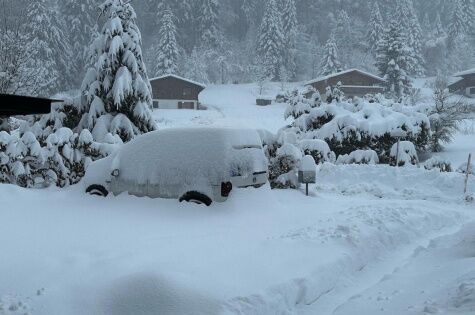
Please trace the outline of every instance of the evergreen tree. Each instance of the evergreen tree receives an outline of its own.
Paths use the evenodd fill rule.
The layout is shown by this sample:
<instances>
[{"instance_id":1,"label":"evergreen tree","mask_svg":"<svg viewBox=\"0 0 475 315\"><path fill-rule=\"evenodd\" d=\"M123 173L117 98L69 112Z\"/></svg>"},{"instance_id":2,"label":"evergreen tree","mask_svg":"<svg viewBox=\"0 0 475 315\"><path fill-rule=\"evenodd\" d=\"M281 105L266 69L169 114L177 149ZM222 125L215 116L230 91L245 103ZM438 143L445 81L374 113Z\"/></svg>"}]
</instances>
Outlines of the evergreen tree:
<instances>
[{"instance_id":1,"label":"evergreen tree","mask_svg":"<svg viewBox=\"0 0 475 315\"><path fill-rule=\"evenodd\" d=\"M178 69L178 65L179 51L176 39L176 33L175 18L170 8L165 8L161 20L161 26L159 32L159 40L158 44L151 47L151 51L155 54L154 65L152 72L154 76L158 76L166 74L176 74Z\"/></svg>"},{"instance_id":2,"label":"evergreen tree","mask_svg":"<svg viewBox=\"0 0 475 315\"><path fill-rule=\"evenodd\" d=\"M259 58L265 67L267 76L275 80L280 80L280 70L284 62L284 54L285 38L282 29L281 15L279 13L275 0L266 0L266 3L264 15L260 28L260 32L257 44L257 53Z\"/></svg>"},{"instance_id":3,"label":"evergreen tree","mask_svg":"<svg viewBox=\"0 0 475 315\"><path fill-rule=\"evenodd\" d=\"M473 33L473 28L475 25L475 1L473 0L462 0L462 5L464 9L465 14L466 28L469 32L471 30Z\"/></svg>"},{"instance_id":4,"label":"evergreen tree","mask_svg":"<svg viewBox=\"0 0 475 315\"><path fill-rule=\"evenodd\" d=\"M413 4L413 0L397 0L396 4L396 8L393 19L399 22L405 42L407 47L406 47L411 58L409 58L407 68L408 74L417 75L422 75L424 62L422 51L423 44L422 43L423 39L422 30L416 13Z\"/></svg>"},{"instance_id":5,"label":"evergreen tree","mask_svg":"<svg viewBox=\"0 0 475 315\"><path fill-rule=\"evenodd\" d=\"M455 0L454 10L451 17L448 29L448 44L447 44L449 51L454 50L457 39L463 35L466 31L467 23L466 18L466 14L464 6L462 0Z\"/></svg>"},{"instance_id":6,"label":"evergreen tree","mask_svg":"<svg viewBox=\"0 0 475 315\"><path fill-rule=\"evenodd\" d=\"M429 13L426 12L422 21L421 26L424 31L426 35L430 34L431 30L432 32L432 27L430 18L429 17Z\"/></svg>"},{"instance_id":7,"label":"evergreen tree","mask_svg":"<svg viewBox=\"0 0 475 315\"><path fill-rule=\"evenodd\" d=\"M377 66L380 74L386 79L388 91L396 97L401 97L403 94L408 92L411 84L407 74L408 72L408 67L411 63L411 57L408 51L403 33L402 26L397 20L392 20L378 46Z\"/></svg>"},{"instance_id":8,"label":"evergreen tree","mask_svg":"<svg viewBox=\"0 0 475 315\"><path fill-rule=\"evenodd\" d=\"M141 33L136 24L136 14L130 3L124 0L106 0L100 7L102 14L107 19L100 34L91 46L91 64L82 83L82 93L86 101L82 109L84 113L82 125L92 131L95 140L102 141L107 134L119 135L123 141L129 141L137 135L155 130L156 126L151 116L151 90L141 51Z\"/></svg>"},{"instance_id":9,"label":"evergreen tree","mask_svg":"<svg viewBox=\"0 0 475 315\"><path fill-rule=\"evenodd\" d=\"M219 10L219 5L218 0L203 0L201 5L199 9L199 17L198 19L201 44L203 48L211 50L218 50L222 45L222 37L218 22Z\"/></svg>"},{"instance_id":10,"label":"evergreen tree","mask_svg":"<svg viewBox=\"0 0 475 315\"><path fill-rule=\"evenodd\" d=\"M282 0L282 23L283 31L285 39L285 71L287 75L290 79L295 79L296 75L297 68L296 61L296 57L297 53L296 46L298 28L297 13L296 9L295 0Z\"/></svg>"},{"instance_id":11,"label":"evergreen tree","mask_svg":"<svg viewBox=\"0 0 475 315\"><path fill-rule=\"evenodd\" d=\"M436 15L434 32L436 37L439 38L446 36L446 34L445 30L441 21L440 13L437 13Z\"/></svg>"},{"instance_id":12,"label":"evergreen tree","mask_svg":"<svg viewBox=\"0 0 475 315\"><path fill-rule=\"evenodd\" d=\"M337 15L336 25L333 32L335 41L340 53L340 60L345 68L349 66L350 62L350 58L353 50L354 44L354 33L352 29L351 22L348 13L344 10L340 10Z\"/></svg>"},{"instance_id":13,"label":"evergreen tree","mask_svg":"<svg viewBox=\"0 0 475 315\"><path fill-rule=\"evenodd\" d=\"M331 74L336 73L342 70L341 64L338 57L338 49L333 33L328 40L323 50L323 53L321 65L321 74L325 76Z\"/></svg>"},{"instance_id":14,"label":"evergreen tree","mask_svg":"<svg viewBox=\"0 0 475 315\"><path fill-rule=\"evenodd\" d=\"M377 47L380 40L384 31L383 21L379 7L378 3L375 1L371 10L371 14L368 28L369 28L367 36L369 48L373 55L376 55Z\"/></svg>"},{"instance_id":15,"label":"evergreen tree","mask_svg":"<svg viewBox=\"0 0 475 315\"><path fill-rule=\"evenodd\" d=\"M50 93L57 89L64 89L70 87L69 81L75 74L76 70L71 63L72 55L72 50L61 28L61 21L60 17L55 11L48 8L47 0L36 0L30 2L27 8L27 17L26 15L27 24L26 28L31 40L36 42L38 49L33 57L38 63L38 67L41 67L43 75L49 78L51 83L48 87L44 87L44 93Z\"/></svg>"},{"instance_id":16,"label":"evergreen tree","mask_svg":"<svg viewBox=\"0 0 475 315\"><path fill-rule=\"evenodd\" d=\"M86 70L86 64L88 47L91 42L91 34L97 34L97 25L96 23L98 15L96 2L98 0L83 0L79 1L75 0L65 0L59 1L61 12L65 19L67 33L71 48L74 53L71 57L73 66L76 72L72 78L75 83L80 83L79 78L81 78Z\"/></svg>"},{"instance_id":17,"label":"evergreen tree","mask_svg":"<svg viewBox=\"0 0 475 315\"><path fill-rule=\"evenodd\" d=\"M196 47L187 59L184 66L184 74L187 78L203 83L209 83L208 75L206 69L206 62L205 57L202 51L199 51Z\"/></svg>"}]
</instances>

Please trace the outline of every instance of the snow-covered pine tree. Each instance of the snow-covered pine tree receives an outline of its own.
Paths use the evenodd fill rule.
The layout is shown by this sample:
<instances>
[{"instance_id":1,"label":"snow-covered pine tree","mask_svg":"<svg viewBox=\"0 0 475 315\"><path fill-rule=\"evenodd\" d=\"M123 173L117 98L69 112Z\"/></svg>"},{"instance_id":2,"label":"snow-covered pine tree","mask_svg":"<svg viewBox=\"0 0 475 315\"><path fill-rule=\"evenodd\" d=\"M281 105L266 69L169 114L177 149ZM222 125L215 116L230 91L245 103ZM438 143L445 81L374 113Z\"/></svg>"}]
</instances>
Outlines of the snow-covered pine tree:
<instances>
[{"instance_id":1,"label":"snow-covered pine tree","mask_svg":"<svg viewBox=\"0 0 475 315\"><path fill-rule=\"evenodd\" d=\"M260 31L257 43L257 53L259 58L265 67L267 76L275 80L280 80L280 70L284 62L284 58L285 38L282 29L281 15L278 10L277 4L275 0L266 0L264 16L260 27Z\"/></svg>"},{"instance_id":2,"label":"snow-covered pine tree","mask_svg":"<svg viewBox=\"0 0 475 315\"><path fill-rule=\"evenodd\" d=\"M378 2L374 2L372 5L370 18L368 28L367 38L370 52L376 57L376 53L379 41L380 41L384 31L383 19L379 7Z\"/></svg>"},{"instance_id":3,"label":"snow-covered pine tree","mask_svg":"<svg viewBox=\"0 0 475 315\"><path fill-rule=\"evenodd\" d=\"M434 30L434 34L436 38L440 38L446 36L446 32L442 23L440 13L437 13L436 16L434 24L435 24Z\"/></svg>"},{"instance_id":4,"label":"snow-covered pine tree","mask_svg":"<svg viewBox=\"0 0 475 315\"><path fill-rule=\"evenodd\" d=\"M220 49L222 45L222 35L219 26L219 4L218 0L202 0L201 5L199 9L199 14L198 21L200 36L200 43L201 47L207 50L211 50L215 51Z\"/></svg>"},{"instance_id":5,"label":"snow-covered pine tree","mask_svg":"<svg viewBox=\"0 0 475 315\"><path fill-rule=\"evenodd\" d=\"M82 83L82 93L84 97L82 127L91 130L96 141L102 141L107 133L116 134L124 141L129 141L136 136L156 129L156 125L151 116L151 89L143 59L141 45L141 34L136 22L136 14L129 1L121 0L106 0L100 7L102 14L106 19L101 32L90 48L91 64Z\"/></svg>"},{"instance_id":6,"label":"snow-covered pine tree","mask_svg":"<svg viewBox=\"0 0 475 315\"><path fill-rule=\"evenodd\" d=\"M65 89L70 87L70 79L76 74L74 66L71 61L73 53L68 41L61 28L61 17L55 10L51 10L48 6L47 0L30 1L26 9L26 30L30 37L30 40L37 42L37 50L33 52L34 54L33 58L37 61L37 66L43 68L42 74L48 78L51 83L44 87L43 94L47 94L57 89Z\"/></svg>"},{"instance_id":7,"label":"snow-covered pine tree","mask_svg":"<svg viewBox=\"0 0 475 315\"><path fill-rule=\"evenodd\" d=\"M414 8L413 0L407 0L409 9L409 46L412 50L415 63L413 71L413 74L420 76L423 76L425 71L424 72L425 62L423 52L423 47L424 37L421 25L420 24L418 16Z\"/></svg>"},{"instance_id":8,"label":"snow-covered pine tree","mask_svg":"<svg viewBox=\"0 0 475 315\"><path fill-rule=\"evenodd\" d=\"M190 56L188 56L184 65L184 76L195 81L203 83L209 83L208 75L206 69L206 62L205 57L202 51L201 52L198 48L194 48Z\"/></svg>"},{"instance_id":9,"label":"snow-covered pine tree","mask_svg":"<svg viewBox=\"0 0 475 315\"><path fill-rule=\"evenodd\" d=\"M430 34L432 30L431 20L430 19L429 14L427 11L424 15L423 19L421 23L421 26L423 30L426 35L426 36Z\"/></svg>"},{"instance_id":10,"label":"snow-covered pine tree","mask_svg":"<svg viewBox=\"0 0 475 315\"><path fill-rule=\"evenodd\" d=\"M163 13L160 13L161 17L161 24L159 32L159 39L158 44L154 45L150 48L151 54L153 57L151 61L153 65L152 70L153 76L158 76L166 74L176 74L178 71L178 66L179 50L176 38L176 34L175 17L170 8L166 7Z\"/></svg>"},{"instance_id":11,"label":"snow-covered pine tree","mask_svg":"<svg viewBox=\"0 0 475 315\"><path fill-rule=\"evenodd\" d=\"M341 71L342 69L341 62L340 64L337 44L335 40L335 36L332 34L326 43L323 50L323 54L321 64L321 74L325 76Z\"/></svg>"},{"instance_id":12,"label":"snow-covered pine tree","mask_svg":"<svg viewBox=\"0 0 475 315\"><path fill-rule=\"evenodd\" d=\"M291 79L295 79L296 75L297 67L296 61L297 49L296 50L297 42L297 37L298 27L297 14L295 0L282 0L282 23L285 40L285 69L287 76Z\"/></svg>"},{"instance_id":13,"label":"snow-covered pine tree","mask_svg":"<svg viewBox=\"0 0 475 315\"><path fill-rule=\"evenodd\" d=\"M350 60L353 49L354 41L354 33L351 25L351 21L348 14L345 10L340 10L337 15L336 19L336 23L335 27L333 31L334 39L339 50L339 55L340 61L345 69L351 62Z\"/></svg>"},{"instance_id":14,"label":"snow-covered pine tree","mask_svg":"<svg viewBox=\"0 0 475 315\"><path fill-rule=\"evenodd\" d=\"M413 4L413 0L396 0L396 9L392 19L398 21L402 31L402 35L405 39L407 51L411 58L408 59L407 71L409 75L422 75L424 71L423 65L425 63L422 51L423 39L422 30L416 13Z\"/></svg>"},{"instance_id":15,"label":"snow-covered pine tree","mask_svg":"<svg viewBox=\"0 0 475 315\"><path fill-rule=\"evenodd\" d=\"M67 33L72 51L75 51L72 55L72 61L74 68L76 71L72 77L75 83L80 84L80 81L86 70L87 48L91 41L91 34L95 33L97 29L97 17L100 15L96 4L97 0L64 0L58 2L60 6L62 15L64 16Z\"/></svg>"},{"instance_id":16,"label":"snow-covered pine tree","mask_svg":"<svg viewBox=\"0 0 475 315\"><path fill-rule=\"evenodd\" d=\"M463 2L463 0L455 0L454 9L451 16L450 22L448 28L448 41L447 45L449 52L455 48L457 40L466 32L467 28L466 14Z\"/></svg>"},{"instance_id":17,"label":"snow-covered pine tree","mask_svg":"<svg viewBox=\"0 0 475 315\"><path fill-rule=\"evenodd\" d=\"M465 14L465 18L466 24L467 22L466 28L470 33L470 30L473 34L473 28L475 25L475 1L473 0L462 0L462 4L464 9Z\"/></svg>"},{"instance_id":18,"label":"snow-covered pine tree","mask_svg":"<svg viewBox=\"0 0 475 315\"><path fill-rule=\"evenodd\" d=\"M408 70L408 66L412 57L409 53L405 41L406 38L403 34L402 26L399 21L393 19L386 30L378 46L378 54L376 64L380 74L386 79L388 91L395 97L400 97L409 91L411 84L407 74Z\"/></svg>"}]
</instances>

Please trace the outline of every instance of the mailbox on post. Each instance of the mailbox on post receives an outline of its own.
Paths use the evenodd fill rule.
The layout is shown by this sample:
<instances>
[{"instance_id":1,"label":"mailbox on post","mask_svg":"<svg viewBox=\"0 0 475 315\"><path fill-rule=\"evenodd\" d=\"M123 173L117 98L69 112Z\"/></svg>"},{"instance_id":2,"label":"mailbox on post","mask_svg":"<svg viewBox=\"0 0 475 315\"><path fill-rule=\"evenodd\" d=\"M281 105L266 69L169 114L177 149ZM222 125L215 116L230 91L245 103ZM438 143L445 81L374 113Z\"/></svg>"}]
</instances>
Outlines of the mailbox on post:
<instances>
[{"instance_id":1,"label":"mailbox on post","mask_svg":"<svg viewBox=\"0 0 475 315\"><path fill-rule=\"evenodd\" d=\"M308 185L312 183L316 183L316 166L315 161L313 157L309 155L305 155L301 161L300 166L298 173L298 179L300 183L306 184L306 194L308 197Z\"/></svg>"}]
</instances>

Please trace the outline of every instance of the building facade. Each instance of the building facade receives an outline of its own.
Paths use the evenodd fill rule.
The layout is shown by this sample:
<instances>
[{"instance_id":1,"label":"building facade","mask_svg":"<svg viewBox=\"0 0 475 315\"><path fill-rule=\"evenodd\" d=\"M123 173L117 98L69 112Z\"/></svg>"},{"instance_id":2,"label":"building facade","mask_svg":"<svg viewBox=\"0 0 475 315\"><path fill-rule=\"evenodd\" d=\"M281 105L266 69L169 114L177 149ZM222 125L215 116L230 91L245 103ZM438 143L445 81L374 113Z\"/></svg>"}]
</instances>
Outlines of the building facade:
<instances>
[{"instance_id":1,"label":"building facade","mask_svg":"<svg viewBox=\"0 0 475 315\"><path fill-rule=\"evenodd\" d=\"M448 86L450 92L462 95L473 98L475 98L475 68L473 69L454 74L455 80L453 83Z\"/></svg>"},{"instance_id":2,"label":"building facade","mask_svg":"<svg viewBox=\"0 0 475 315\"><path fill-rule=\"evenodd\" d=\"M309 85L319 91L321 95L325 95L327 87L335 87L340 81L342 92L348 97L361 97L368 94L373 94L384 93L385 89L384 85L386 81L384 79L372 74L356 69L352 69L340 72L309 81L304 85Z\"/></svg>"},{"instance_id":3,"label":"building facade","mask_svg":"<svg viewBox=\"0 0 475 315\"><path fill-rule=\"evenodd\" d=\"M206 85L171 74L155 78L149 80L152 88L153 106L154 109L199 109L199 95L206 87Z\"/></svg>"}]
</instances>

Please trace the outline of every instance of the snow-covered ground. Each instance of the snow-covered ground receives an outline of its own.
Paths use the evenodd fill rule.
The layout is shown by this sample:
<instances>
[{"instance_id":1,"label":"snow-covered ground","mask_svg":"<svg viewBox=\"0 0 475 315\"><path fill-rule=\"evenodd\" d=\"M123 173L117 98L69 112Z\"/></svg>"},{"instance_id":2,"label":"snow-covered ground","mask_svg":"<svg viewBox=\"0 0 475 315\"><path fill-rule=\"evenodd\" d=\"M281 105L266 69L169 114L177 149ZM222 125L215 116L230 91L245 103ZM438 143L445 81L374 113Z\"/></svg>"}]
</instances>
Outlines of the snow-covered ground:
<instances>
[{"instance_id":1,"label":"snow-covered ground","mask_svg":"<svg viewBox=\"0 0 475 315\"><path fill-rule=\"evenodd\" d=\"M317 185L311 186L311 196L306 197L302 191L273 191L268 187L235 191L226 203L203 207L171 200L140 198L124 195L102 199L84 195L79 186L64 189L26 190L8 185L0 185L0 314L194 314L433 314L474 314L475 307L475 205L465 201L463 193L464 176L457 173L442 173L415 168L393 168L385 166L351 166L326 164L319 169ZM251 85L212 86L202 94L201 102L211 107L206 111L158 111L154 113L162 128L205 125L261 128L276 131L285 124L283 117L285 107L282 103L263 108L255 105L256 87ZM475 153L475 135L459 135L443 154L457 166L469 152ZM469 194L475 194L475 177L469 180ZM277 93L280 89L276 84L267 94Z\"/></svg>"}]
</instances>

